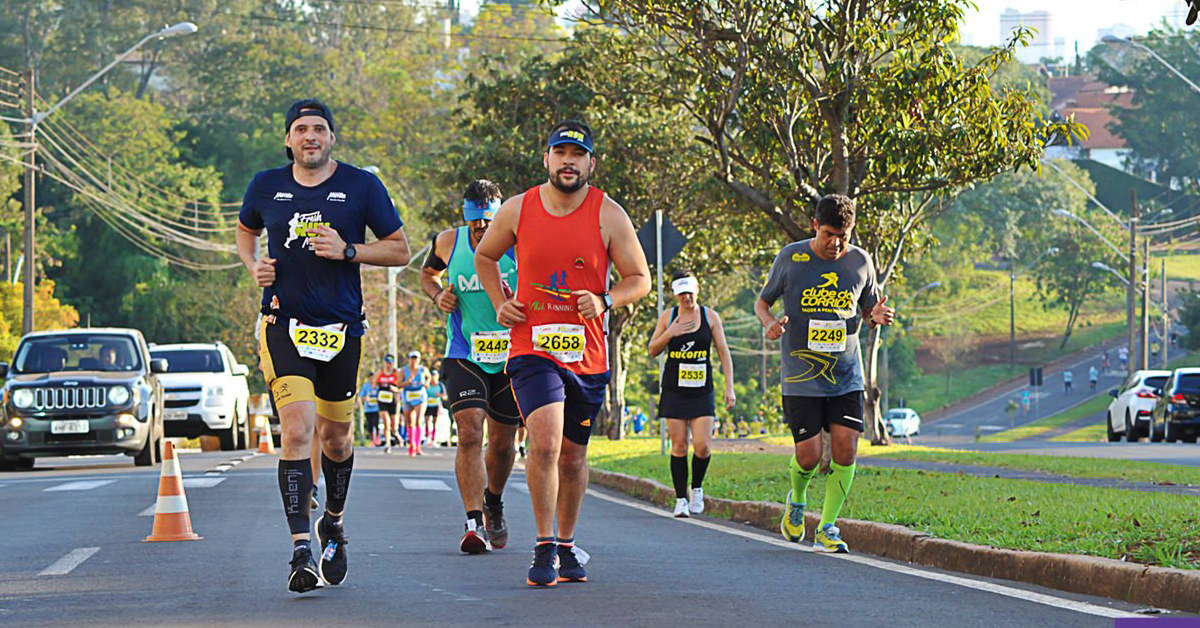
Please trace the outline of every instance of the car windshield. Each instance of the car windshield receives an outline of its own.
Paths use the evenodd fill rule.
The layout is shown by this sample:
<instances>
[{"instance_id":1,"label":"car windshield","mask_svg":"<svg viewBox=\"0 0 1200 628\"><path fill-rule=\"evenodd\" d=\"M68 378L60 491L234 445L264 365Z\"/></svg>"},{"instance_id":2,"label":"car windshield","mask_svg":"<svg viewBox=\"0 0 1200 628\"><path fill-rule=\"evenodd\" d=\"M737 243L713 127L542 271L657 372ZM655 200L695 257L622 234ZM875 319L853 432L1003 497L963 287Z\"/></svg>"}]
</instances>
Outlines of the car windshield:
<instances>
[{"instance_id":1,"label":"car windshield","mask_svg":"<svg viewBox=\"0 0 1200 628\"><path fill-rule=\"evenodd\" d=\"M1145 385L1151 388L1162 388L1165 384L1169 376L1153 376L1145 378Z\"/></svg>"},{"instance_id":2,"label":"car windshield","mask_svg":"<svg viewBox=\"0 0 1200 628\"><path fill-rule=\"evenodd\" d=\"M39 336L26 339L19 346L13 364L13 372L18 373L42 373L68 371L133 371L142 369L141 359L133 340L128 336L112 334L71 334L59 336Z\"/></svg>"},{"instance_id":3,"label":"car windshield","mask_svg":"<svg viewBox=\"0 0 1200 628\"><path fill-rule=\"evenodd\" d=\"M885 418L892 419L903 419L907 417L907 413L901 410L889 410Z\"/></svg>"},{"instance_id":4,"label":"car windshield","mask_svg":"<svg viewBox=\"0 0 1200 628\"><path fill-rule=\"evenodd\" d=\"M1175 388L1176 390L1195 391L1200 391L1200 373L1196 373L1194 374L1181 374Z\"/></svg>"},{"instance_id":5,"label":"car windshield","mask_svg":"<svg viewBox=\"0 0 1200 628\"><path fill-rule=\"evenodd\" d=\"M180 349L176 350L151 350L151 356L156 359L166 359L168 363L168 373L219 372L223 372L224 368L223 362L220 352L214 349Z\"/></svg>"}]
</instances>

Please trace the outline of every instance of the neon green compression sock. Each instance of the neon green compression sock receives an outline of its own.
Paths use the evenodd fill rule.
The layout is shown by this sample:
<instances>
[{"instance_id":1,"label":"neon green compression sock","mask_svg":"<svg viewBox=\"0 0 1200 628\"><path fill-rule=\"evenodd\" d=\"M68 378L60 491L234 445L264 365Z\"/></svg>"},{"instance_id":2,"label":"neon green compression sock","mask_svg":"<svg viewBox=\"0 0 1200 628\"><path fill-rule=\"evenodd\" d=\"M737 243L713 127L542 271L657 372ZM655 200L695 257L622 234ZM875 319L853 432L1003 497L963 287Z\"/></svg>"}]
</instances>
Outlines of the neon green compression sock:
<instances>
[{"instance_id":1,"label":"neon green compression sock","mask_svg":"<svg viewBox=\"0 0 1200 628\"><path fill-rule=\"evenodd\" d=\"M825 498L819 526L835 522L851 489L856 469L856 463L845 467L830 460L830 472L825 485Z\"/></svg>"},{"instance_id":2,"label":"neon green compression sock","mask_svg":"<svg viewBox=\"0 0 1200 628\"><path fill-rule=\"evenodd\" d=\"M794 503L801 504L806 503L807 490L810 482L814 476L816 471L816 467L806 470L800 467L794 455L790 456L789 473L789 477L792 489L792 499Z\"/></svg>"}]
</instances>

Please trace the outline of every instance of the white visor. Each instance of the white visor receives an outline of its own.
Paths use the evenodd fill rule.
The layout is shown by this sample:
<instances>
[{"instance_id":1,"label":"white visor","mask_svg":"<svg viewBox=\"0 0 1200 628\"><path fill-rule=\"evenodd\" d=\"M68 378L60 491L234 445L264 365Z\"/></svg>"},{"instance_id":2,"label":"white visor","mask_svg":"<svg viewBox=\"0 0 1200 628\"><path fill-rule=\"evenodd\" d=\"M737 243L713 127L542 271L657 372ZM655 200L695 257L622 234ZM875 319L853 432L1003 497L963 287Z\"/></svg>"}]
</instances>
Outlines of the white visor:
<instances>
[{"instance_id":1,"label":"white visor","mask_svg":"<svg viewBox=\"0 0 1200 628\"><path fill-rule=\"evenodd\" d=\"M696 294L698 291L698 280L694 277L689 276L677 279L672 282L672 288L675 295L686 293Z\"/></svg>"}]
</instances>

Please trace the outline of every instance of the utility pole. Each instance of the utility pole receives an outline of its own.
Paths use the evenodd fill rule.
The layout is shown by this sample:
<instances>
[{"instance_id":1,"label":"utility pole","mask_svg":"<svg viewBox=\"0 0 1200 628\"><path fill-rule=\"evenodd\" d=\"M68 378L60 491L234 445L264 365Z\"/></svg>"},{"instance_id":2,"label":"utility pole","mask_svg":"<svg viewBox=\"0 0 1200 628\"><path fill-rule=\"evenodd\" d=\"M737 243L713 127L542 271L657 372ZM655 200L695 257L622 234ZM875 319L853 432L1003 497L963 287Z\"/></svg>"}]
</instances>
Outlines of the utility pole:
<instances>
[{"instance_id":1,"label":"utility pole","mask_svg":"<svg viewBox=\"0 0 1200 628\"><path fill-rule=\"evenodd\" d=\"M1143 272L1142 277L1141 332L1140 363L1143 369L1151 369L1149 346L1149 300L1149 271L1150 237L1144 237L1144 246Z\"/></svg>"},{"instance_id":2,"label":"utility pole","mask_svg":"<svg viewBox=\"0 0 1200 628\"><path fill-rule=\"evenodd\" d=\"M387 277L388 304L388 351L395 358L397 358L397 329L396 325L397 311L397 293L396 276L398 269L394 267L386 267Z\"/></svg>"},{"instance_id":3,"label":"utility pole","mask_svg":"<svg viewBox=\"0 0 1200 628\"><path fill-rule=\"evenodd\" d=\"M1128 352L1127 371L1127 376L1132 375L1137 368L1136 363L1137 350L1135 330L1135 295L1137 283L1136 244L1136 234L1139 212L1137 201L1136 189L1131 189L1131 211L1129 223L1129 248L1127 294L1127 348Z\"/></svg>"},{"instance_id":4,"label":"utility pole","mask_svg":"<svg viewBox=\"0 0 1200 628\"><path fill-rule=\"evenodd\" d=\"M26 71L25 82L25 114L29 121L29 146L26 158L24 217L25 221L24 236L24 252L25 260L23 276L23 300L22 333L27 334L34 330L34 284L35 258L34 254L35 238L35 177L37 144L36 131L37 124L34 97L35 71L31 68Z\"/></svg>"},{"instance_id":5,"label":"utility pole","mask_svg":"<svg viewBox=\"0 0 1200 628\"><path fill-rule=\"evenodd\" d=\"M1165 256L1161 261L1161 291L1160 295L1161 303L1162 327L1162 334L1160 341L1161 368L1165 370L1168 369L1168 350L1170 334L1170 318L1168 310L1167 291L1167 278L1165 270Z\"/></svg>"},{"instance_id":6,"label":"utility pole","mask_svg":"<svg viewBox=\"0 0 1200 628\"><path fill-rule=\"evenodd\" d=\"M1015 265L1016 261L1015 258L1010 256L1009 260L1010 270L1010 352L1010 374L1014 371L1015 367Z\"/></svg>"}]
</instances>

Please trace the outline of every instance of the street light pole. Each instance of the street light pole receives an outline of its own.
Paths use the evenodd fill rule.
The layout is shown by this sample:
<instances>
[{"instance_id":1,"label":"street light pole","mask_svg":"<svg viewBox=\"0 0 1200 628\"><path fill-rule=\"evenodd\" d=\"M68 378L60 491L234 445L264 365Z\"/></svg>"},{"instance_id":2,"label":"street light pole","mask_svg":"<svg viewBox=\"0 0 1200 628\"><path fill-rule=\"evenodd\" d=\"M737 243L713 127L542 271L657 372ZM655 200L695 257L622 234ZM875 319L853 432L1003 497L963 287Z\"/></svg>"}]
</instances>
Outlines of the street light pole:
<instances>
[{"instance_id":1,"label":"street light pole","mask_svg":"<svg viewBox=\"0 0 1200 628\"><path fill-rule=\"evenodd\" d=\"M1120 37L1110 34L1105 36L1101 39L1102 43L1122 45L1127 45L1147 53L1188 85L1195 93L1200 93L1200 85L1198 85L1181 72L1181 71L1147 46L1130 38L1124 37Z\"/></svg>"},{"instance_id":2,"label":"street light pole","mask_svg":"<svg viewBox=\"0 0 1200 628\"><path fill-rule=\"evenodd\" d=\"M1016 275L1015 258L1010 257L1009 263L1010 267L1010 365L1010 374L1014 371L1015 367L1015 279Z\"/></svg>"},{"instance_id":3,"label":"street light pole","mask_svg":"<svg viewBox=\"0 0 1200 628\"><path fill-rule=\"evenodd\" d=\"M1167 290L1167 278L1165 270L1165 256L1161 261L1161 295L1162 334L1160 341L1161 369L1168 370L1168 340L1170 337L1170 319L1168 311Z\"/></svg>"},{"instance_id":4,"label":"street light pole","mask_svg":"<svg viewBox=\"0 0 1200 628\"><path fill-rule=\"evenodd\" d=\"M30 146L26 159L24 220L25 218L24 241L23 297L22 316L22 334L30 333L34 327L35 238L35 195L36 139L37 127L40 122L55 112L146 43L154 39L163 39L197 32L197 26L190 22L180 22L145 36L135 44L86 80L44 112L36 111L34 96L34 69L28 69L26 75L26 113L28 117L23 121L29 125Z\"/></svg>"},{"instance_id":5,"label":"street light pole","mask_svg":"<svg viewBox=\"0 0 1200 628\"><path fill-rule=\"evenodd\" d=\"M1143 369L1151 368L1150 361L1149 344L1149 271L1150 237L1144 237L1144 252L1142 282L1142 293L1141 348L1140 362Z\"/></svg>"},{"instance_id":6,"label":"street light pole","mask_svg":"<svg viewBox=\"0 0 1200 628\"><path fill-rule=\"evenodd\" d=\"M1136 189L1131 189L1131 211L1129 223L1129 233L1130 237L1128 259L1127 312L1127 348L1128 352L1127 369L1127 376L1131 376L1135 370L1135 358L1137 351L1135 336L1134 305L1136 280L1136 229L1139 216Z\"/></svg>"},{"instance_id":7,"label":"street light pole","mask_svg":"<svg viewBox=\"0 0 1200 628\"><path fill-rule=\"evenodd\" d=\"M22 335L32 332L34 327L34 274L35 266L33 257L35 242L35 206L36 128L37 124L34 97L35 71L31 68L26 71L25 97L26 111L29 117L29 139L30 145L26 156L24 214L24 252L22 326Z\"/></svg>"}]
</instances>

